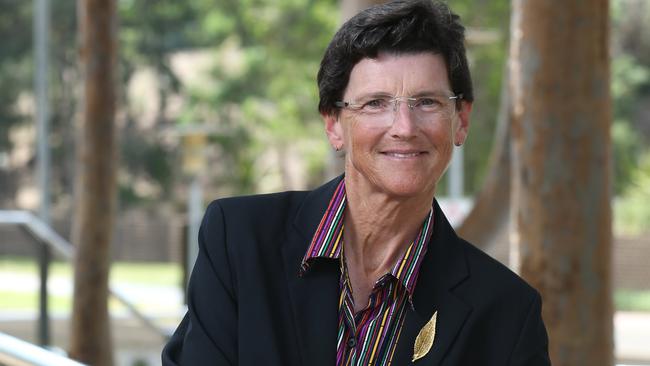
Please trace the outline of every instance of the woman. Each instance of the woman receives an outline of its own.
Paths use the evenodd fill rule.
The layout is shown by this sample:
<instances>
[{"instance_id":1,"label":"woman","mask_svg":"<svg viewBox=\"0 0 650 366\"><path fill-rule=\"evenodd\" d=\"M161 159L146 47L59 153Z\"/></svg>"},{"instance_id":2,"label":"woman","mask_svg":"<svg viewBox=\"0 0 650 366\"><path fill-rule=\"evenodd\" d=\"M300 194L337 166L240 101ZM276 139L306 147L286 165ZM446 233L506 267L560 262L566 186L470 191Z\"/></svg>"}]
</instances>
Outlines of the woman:
<instances>
[{"instance_id":1,"label":"woman","mask_svg":"<svg viewBox=\"0 0 650 366\"><path fill-rule=\"evenodd\" d=\"M466 141L473 98L472 87L464 46L464 28L444 4L421 1L396 1L363 11L342 26L326 50L318 76L320 99L319 107L331 147L345 152L345 174L315 190L223 199L211 203L205 215L199 237L200 252L189 283L188 312L163 352L163 365L445 365L548 365L546 330L541 318L541 302L538 293L505 267L456 236L434 199L436 185L449 163L453 149Z\"/></svg>"}]
</instances>

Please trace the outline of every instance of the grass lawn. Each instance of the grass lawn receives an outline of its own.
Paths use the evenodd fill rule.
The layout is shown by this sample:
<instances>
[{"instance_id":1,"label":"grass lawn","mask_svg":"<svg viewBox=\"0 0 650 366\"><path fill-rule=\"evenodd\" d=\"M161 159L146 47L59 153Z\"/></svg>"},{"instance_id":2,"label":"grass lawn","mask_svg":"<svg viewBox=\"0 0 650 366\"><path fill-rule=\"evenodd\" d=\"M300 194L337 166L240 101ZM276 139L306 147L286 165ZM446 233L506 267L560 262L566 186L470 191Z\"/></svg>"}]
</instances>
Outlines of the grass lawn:
<instances>
[{"instance_id":1,"label":"grass lawn","mask_svg":"<svg viewBox=\"0 0 650 366\"><path fill-rule=\"evenodd\" d=\"M38 293L31 293L0 290L0 312L5 311L13 311L34 310L38 309ZM71 307L71 298L67 296L55 296L51 295L48 297L49 303L49 310L56 312L67 312Z\"/></svg>"},{"instance_id":2,"label":"grass lawn","mask_svg":"<svg viewBox=\"0 0 650 366\"><path fill-rule=\"evenodd\" d=\"M169 263L134 263L118 262L113 264L111 268L110 279L111 282L121 282L134 283L146 285L176 286L180 283L182 274L180 266ZM36 261L23 258L10 258L0 258L0 274L6 274L10 273L22 275L38 275L38 270ZM72 266L68 263L57 261L53 261L50 267L50 277L72 277Z\"/></svg>"},{"instance_id":3,"label":"grass lawn","mask_svg":"<svg viewBox=\"0 0 650 366\"><path fill-rule=\"evenodd\" d=\"M37 263L33 260L22 258L1 258L0 263L0 311L23 311L36 310L38 306L38 272ZM154 287L178 287L181 281L182 273L180 266L168 263L114 263L111 268L110 279L111 285L137 285L143 288ZM73 276L72 266L68 263L56 261L50 265L50 284L49 306L52 311L59 312L68 312L71 308L71 280ZM156 299L146 299L136 304L142 310L164 304L155 304ZM111 309L119 311L124 309L116 300L111 299L109 304ZM145 300L151 300L151 305ZM56 288L60 285L65 288Z\"/></svg>"},{"instance_id":4,"label":"grass lawn","mask_svg":"<svg viewBox=\"0 0 650 366\"><path fill-rule=\"evenodd\" d=\"M619 289L615 291L614 300L615 310L628 311L641 311L650 312L650 290L642 291L634 290Z\"/></svg>"},{"instance_id":5,"label":"grass lawn","mask_svg":"<svg viewBox=\"0 0 650 366\"><path fill-rule=\"evenodd\" d=\"M111 269L110 279L112 284L135 284L145 286L162 286L177 287L181 281L182 272L179 265L167 263L114 263ZM23 310L38 309L38 291L28 292L13 288L5 288L0 284L0 312L10 310ZM0 282L7 281L11 282L13 278L31 278L38 282L38 272L37 265L34 261L23 258L1 258L0 263ZM650 291L619 289L615 291L614 298L615 309L623 311L637 311L650 312ZM50 278L54 280L58 278L72 279L72 269L70 264L61 262L53 262L50 271ZM53 311L69 311L71 304L70 296L57 294L49 294L50 306ZM115 300L111 300L111 309L121 309L121 307Z\"/></svg>"}]
</instances>

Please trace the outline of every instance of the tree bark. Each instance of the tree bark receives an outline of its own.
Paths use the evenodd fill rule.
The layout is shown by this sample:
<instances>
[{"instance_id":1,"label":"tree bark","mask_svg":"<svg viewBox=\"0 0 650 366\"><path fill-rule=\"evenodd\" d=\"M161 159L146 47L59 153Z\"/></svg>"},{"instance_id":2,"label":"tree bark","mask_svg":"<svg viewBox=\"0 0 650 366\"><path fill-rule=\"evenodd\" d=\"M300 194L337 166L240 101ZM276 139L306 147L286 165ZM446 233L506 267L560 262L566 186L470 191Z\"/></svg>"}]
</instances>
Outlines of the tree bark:
<instances>
[{"instance_id":1,"label":"tree bark","mask_svg":"<svg viewBox=\"0 0 650 366\"><path fill-rule=\"evenodd\" d=\"M568 0L560 3L543 0L515 0L513 4L511 38L511 93L513 100L513 120L511 133L513 138L512 207L514 230L511 236L519 246L521 274L541 292L544 301L543 315L549 334L551 359L554 366L613 365L611 259L611 168L609 67L608 0Z\"/></svg>"},{"instance_id":2,"label":"tree bark","mask_svg":"<svg viewBox=\"0 0 650 366\"><path fill-rule=\"evenodd\" d=\"M80 50L79 60L84 82L83 107L80 135L78 141L78 153L76 185L76 202L73 233L73 240L76 246L73 308L71 326L70 353L71 357L91 365L106 366L113 364L112 345L108 307L108 285L110 261L110 244L112 238L116 188L116 157L114 119L116 99L115 85L116 69L116 5L114 0L78 0L78 11Z\"/></svg>"}]
</instances>

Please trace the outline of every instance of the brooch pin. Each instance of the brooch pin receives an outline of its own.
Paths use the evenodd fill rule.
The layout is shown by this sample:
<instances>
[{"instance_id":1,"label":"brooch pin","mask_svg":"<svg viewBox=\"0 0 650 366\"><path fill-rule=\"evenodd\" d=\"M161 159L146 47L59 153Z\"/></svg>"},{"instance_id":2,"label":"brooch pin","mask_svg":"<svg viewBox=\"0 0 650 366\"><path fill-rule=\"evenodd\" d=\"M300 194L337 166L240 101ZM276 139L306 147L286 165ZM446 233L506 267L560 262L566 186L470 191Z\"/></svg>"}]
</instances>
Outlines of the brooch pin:
<instances>
[{"instance_id":1,"label":"brooch pin","mask_svg":"<svg viewBox=\"0 0 650 366\"><path fill-rule=\"evenodd\" d=\"M413 362L423 357L428 353L432 346L435 338L436 328L437 314L437 310L431 318L424 326L420 331L417 336L415 340L414 347L414 351L412 361Z\"/></svg>"}]
</instances>

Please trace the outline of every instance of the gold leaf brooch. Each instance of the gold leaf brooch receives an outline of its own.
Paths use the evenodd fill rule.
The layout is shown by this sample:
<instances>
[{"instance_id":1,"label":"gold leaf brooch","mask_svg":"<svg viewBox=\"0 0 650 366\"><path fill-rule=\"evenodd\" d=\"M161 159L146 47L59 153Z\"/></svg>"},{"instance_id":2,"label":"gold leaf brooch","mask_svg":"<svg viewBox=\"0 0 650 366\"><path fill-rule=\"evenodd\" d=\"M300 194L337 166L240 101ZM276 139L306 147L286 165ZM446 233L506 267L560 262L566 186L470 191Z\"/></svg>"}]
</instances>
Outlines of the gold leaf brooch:
<instances>
[{"instance_id":1,"label":"gold leaf brooch","mask_svg":"<svg viewBox=\"0 0 650 366\"><path fill-rule=\"evenodd\" d=\"M424 326L420 331L417 336L415 340L414 347L414 351L412 361L413 362L423 357L428 353L432 346L435 338L436 328L437 314L437 310L431 318Z\"/></svg>"}]
</instances>

